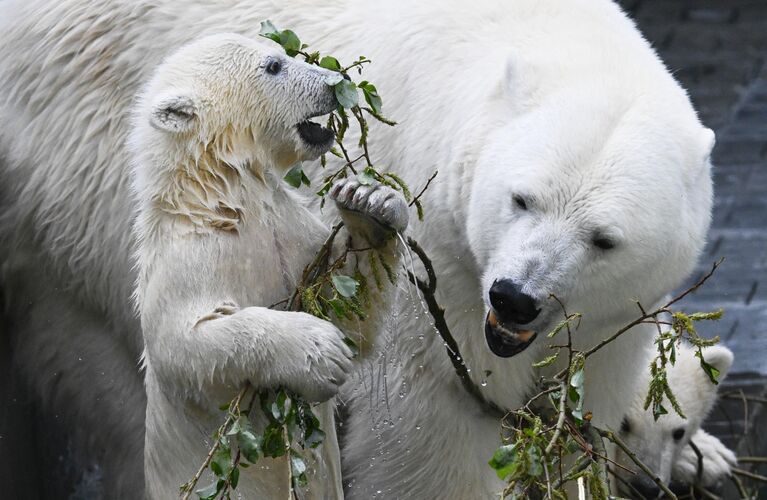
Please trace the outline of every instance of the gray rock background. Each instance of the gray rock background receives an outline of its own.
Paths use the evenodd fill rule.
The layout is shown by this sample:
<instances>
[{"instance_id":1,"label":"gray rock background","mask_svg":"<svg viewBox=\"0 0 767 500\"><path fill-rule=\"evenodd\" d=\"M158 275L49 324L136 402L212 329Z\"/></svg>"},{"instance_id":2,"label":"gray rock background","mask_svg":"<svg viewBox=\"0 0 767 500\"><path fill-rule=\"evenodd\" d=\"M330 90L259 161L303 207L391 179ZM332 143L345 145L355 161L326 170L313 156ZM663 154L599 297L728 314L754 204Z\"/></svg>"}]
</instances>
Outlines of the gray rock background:
<instances>
[{"instance_id":1,"label":"gray rock background","mask_svg":"<svg viewBox=\"0 0 767 500\"><path fill-rule=\"evenodd\" d=\"M767 63L767 0L622 0L620 2L661 56L675 76L688 91L705 124L716 131L717 142L714 152L715 208L709 242L691 284L709 270L713 262L724 256L725 261L706 285L684 300L680 307L688 312L725 309L725 316L720 322L702 325L699 331L709 336L720 335L722 340L736 355L733 370L721 389L722 400L705 426L744 456L767 455L767 254ZM767 475L767 465L743 464L739 467ZM727 487L723 498L739 498L737 490ZM760 498L767 498L767 485L761 484ZM746 486L759 484L745 481Z\"/></svg>"}]
</instances>

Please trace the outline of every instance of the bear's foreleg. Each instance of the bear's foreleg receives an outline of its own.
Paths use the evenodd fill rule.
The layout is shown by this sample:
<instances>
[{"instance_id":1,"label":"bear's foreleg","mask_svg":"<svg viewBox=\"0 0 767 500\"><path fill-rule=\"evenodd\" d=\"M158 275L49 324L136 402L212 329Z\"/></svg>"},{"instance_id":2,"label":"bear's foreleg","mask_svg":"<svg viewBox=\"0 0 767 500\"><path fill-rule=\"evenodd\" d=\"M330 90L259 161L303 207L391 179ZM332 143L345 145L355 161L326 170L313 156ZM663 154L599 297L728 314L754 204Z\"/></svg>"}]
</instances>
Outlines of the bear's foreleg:
<instances>
[{"instance_id":1,"label":"bear's foreleg","mask_svg":"<svg viewBox=\"0 0 767 500\"><path fill-rule=\"evenodd\" d=\"M389 270L385 273L396 274L400 263L402 240L398 235L404 232L408 225L409 217L407 202L401 193L383 184L362 185L354 176L337 181L332 187L329 196L335 201L345 225L346 232L351 238L354 248L367 248L377 254L371 258L352 258L355 267L365 278L368 284L368 296L365 302L365 320L356 322L339 320L344 330L359 342L363 356L370 351L376 335L381 329L386 316L391 309L393 287L386 286L383 267Z\"/></svg>"}]
</instances>

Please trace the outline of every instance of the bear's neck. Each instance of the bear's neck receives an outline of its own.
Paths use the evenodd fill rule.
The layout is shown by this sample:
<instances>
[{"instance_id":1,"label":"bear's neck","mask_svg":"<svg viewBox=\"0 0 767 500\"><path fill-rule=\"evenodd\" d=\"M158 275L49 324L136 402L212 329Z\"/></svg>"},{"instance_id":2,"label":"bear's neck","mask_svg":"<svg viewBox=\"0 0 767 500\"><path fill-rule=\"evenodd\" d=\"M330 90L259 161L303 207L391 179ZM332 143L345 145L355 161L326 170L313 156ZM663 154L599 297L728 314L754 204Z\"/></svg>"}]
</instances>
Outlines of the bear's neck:
<instances>
[{"instance_id":1,"label":"bear's neck","mask_svg":"<svg viewBox=\"0 0 767 500\"><path fill-rule=\"evenodd\" d=\"M169 151L164 165L156 165L152 172L161 176L148 184L148 196L152 210L159 214L183 220L198 228L237 232L244 215L245 178L250 176L257 182L265 182L264 175L266 166L260 160L256 148L236 148L227 142L223 144L214 141L208 144L201 144L187 150Z\"/></svg>"}]
</instances>

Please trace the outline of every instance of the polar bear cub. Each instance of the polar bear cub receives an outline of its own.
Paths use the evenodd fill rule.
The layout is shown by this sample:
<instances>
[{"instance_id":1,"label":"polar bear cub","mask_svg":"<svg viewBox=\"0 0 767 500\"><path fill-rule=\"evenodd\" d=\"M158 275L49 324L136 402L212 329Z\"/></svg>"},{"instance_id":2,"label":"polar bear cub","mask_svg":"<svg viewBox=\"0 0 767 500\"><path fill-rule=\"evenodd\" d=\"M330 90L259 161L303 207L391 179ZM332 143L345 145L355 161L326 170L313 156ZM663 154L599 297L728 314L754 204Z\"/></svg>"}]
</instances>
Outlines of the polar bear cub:
<instances>
[{"instance_id":1,"label":"polar bear cub","mask_svg":"<svg viewBox=\"0 0 767 500\"><path fill-rule=\"evenodd\" d=\"M308 120L334 111L338 103L326 79L334 73L288 58L279 46L230 34L207 36L183 47L163 61L139 97L129 144L135 158L133 188L138 210L136 225L139 276L136 294L144 337L147 399L145 454L147 494L150 498L173 498L179 486L191 478L206 454L211 433L221 422L220 404L227 401L247 382L258 388L285 387L316 403L326 401L335 395L351 367L351 353L340 330L331 323L303 313L276 310L266 307L290 296L302 272L329 234L328 228L309 212L282 178L290 166L301 160L315 159L331 147L334 133ZM369 235L405 230L408 217L405 199L389 187L360 185L356 180L341 180L330 192L351 227L367 219ZM331 407L324 405L318 410L328 437L313 458L310 497L335 498L341 495ZM262 459L264 463L244 470L237 491L246 498L271 498L287 496L286 461ZM387 238L370 238L383 243Z\"/></svg>"},{"instance_id":2,"label":"polar bear cub","mask_svg":"<svg viewBox=\"0 0 767 500\"><path fill-rule=\"evenodd\" d=\"M712 489L725 477L736 463L736 456L721 441L700 428L715 403L718 385L713 384L700 365L700 361L695 355L698 349L682 344L677 350L676 363L668 367L668 382L687 419L683 419L666 403L669 413L661 416L655 421L650 410L643 409L649 383L649 373L640 381L637 394L621 426L621 436L631 450L667 484L673 484L683 490L694 484ZM733 353L725 347L719 345L703 349L704 360L720 372L718 380L723 381L733 361ZM623 473L629 484L646 498L654 498L660 494L660 489L649 477L639 474L629 477ZM637 468L626 456L620 456L621 463L631 469ZM690 444L692 442L701 452L702 469L699 465L698 455Z\"/></svg>"}]
</instances>

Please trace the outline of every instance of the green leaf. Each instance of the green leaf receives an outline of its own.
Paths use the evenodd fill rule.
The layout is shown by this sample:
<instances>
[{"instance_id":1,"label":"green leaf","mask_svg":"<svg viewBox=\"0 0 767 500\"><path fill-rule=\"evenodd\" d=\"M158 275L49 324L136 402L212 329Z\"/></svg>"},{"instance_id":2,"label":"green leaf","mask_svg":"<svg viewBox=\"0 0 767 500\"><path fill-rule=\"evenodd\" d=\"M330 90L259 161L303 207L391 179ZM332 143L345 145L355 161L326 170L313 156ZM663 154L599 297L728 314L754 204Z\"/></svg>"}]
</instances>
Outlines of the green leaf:
<instances>
[{"instance_id":1,"label":"green leaf","mask_svg":"<svg viewBox=\"0 0 767 500\"><path fill-rule=\"evenodd\" d=\"M290 458L290 465L292 469L293 473L293 480L297 486L306 486L309 482L306 476L306 464L302 458L293 454Z\"/></svg>"},{"instance_id":2,"label":"green leaf","mask_svg":"<svg viewBox=\"0 0 767 500\"><path fill-rule=\"evenodd\" d=\"M282 429L280 425L271 424L265 428L262 448L264 456L274 458L282 456L285 454L285 443L283 437Z\"/></svg>"},{"instance_id":3,"label":"green leaf","mask_svg":"<svg viewBox=\"0 0 767 500\"><path fill-rule=\"evenodd\" d=\"M711 312L699 312L689 315L689 318L693 321L711 320L715 321L721 319L724 313L723 309L719 309L719 310Z\"/></svg>"},{"instance_id":4,"label":"green leaf","mask_svg":"<svg viewBox=\"0 0 767 500\"><path fill-rule=\"evenodd\" d=\"M344 80L343 76L339 73L335 73L327 76L324 81L328 86L333 86L333 87L337 85Z\"/></svg>"},{"instance_id":5,"label":"green leaf","mask_svg":"<svg viewBox=\"0 0 767 500\"><path fill-rule=\"evenodd\" d=\"M357 343L351 338L347 336L345 336L343 340L344 343L349 347L355 357L359 354L359 347Z\"/></svg>"},{"instance_id":6,"label":"green leaf","mask_svg":"<svg viewBox=\"0 0 767 500\"><path fill-rule=\"evenodd\" d=\"M304 438L304 445L311 448L315 448L323 442L325 438L325 432L318 428L314 428L307 432Z\"/></svg>"},{"instance_id":7,"label":"green leaf","mask_svg":"<svg viewBox=\"0 0 767 500\"><path fill-rule=\"evenodd\" d=\"M653 402L653 416L656 421L660 416L667 414L668 414L668 412L664 406L659 402L661 401L657 401Z\"/></svg>"},{"instance_id":8,"label":"green leaf","mask_svg":"<svg viewBox=\"0 0 767 500\"><path fill-rule=\"evenodd\" d=\"M229 478L231 488L233 491L237 487L239 480L240 469L236 466L232 471L230 475L230 480Z\"/></svg>"},{"instance_id":9,"label":"green leaf","mask_svg":"<svg viewBox=\"0 0 767 500\"><path fill-rule=\"evenodd\" d=\"M572 412L573 417L580 422L583 418L583 396L584 372L583 368L579 368L570 378L570 387L569 394L570 400L577 404L576 405Z\"/></svg>"},{"instance_id":10,"label":"green leaf","mask_svg":"<svg viewBox=\"0 0 767 500\"><path fill-rule=\"evenodd\" d=\"M252 431L242 431L237 436L239 449L244 458L253 464L258 460L263 439L259 436L256 436Z\"/></svg>"},{"instance_id":11,"label":"green leaf","mask_svg":"<svg viewBox=\"0 0 767 500\"><path fill-rule=\"evenodd\" d=\"M246 417L242 416L239 416L232 425L226 433L227 436L232 436L236 435L245 430L250 428L250 424Z\"/></svg>"},{"instance_id":12,"label":"green leaf","mask_svg":"<svg viewBox=\"0 0 767 500\"><path fill-rule=\"evenodd\" d=\"M557 359L559 352L556 353L556 354L549 356L542 360L531 365L535 368L540 368L545 367L550 365Z\"/></svg>"},{"instance_id":13,"label":"green leaf","mask_svg":"<svg viewBox=\"0 0 767 500\"><path fill-rule=\"evenodd\" d=\"M302 163L299 162L294 165L287 173L284 177L284 180L290 185L295 188L299 188L302 183L308 186L310 185L310 181L303 171L302 168Z\"/></svg>"},{"instance_id":14,"label":"green leaf","mask_svg":"<svg viewBox=\"0 0 767 500\"><path fill-rule=\"evenodd\" d=\"M320 67L331 70L336 71L340 71L342 68L338 60L331 56L324 56L319 63Z\"/></svg>"},{"instance_id":15,"label":"green leaf","mask_svg":"<svg viewBox=\"0 0 767 500\"><path fill-rule=\"evenodd\" d=\"M358 104L358 94L356 85L351 81L343 79L343 80L334 86L335 95L340 105L344 108L352 108Z\"/></svg>"},{"instance_id":16,"label":"green leaf","mask_svg":"<svg viewBox=\"0 0 767 500\"><path fill-rule=\"evenodd\" d=\"M265 20L260 23L260 29L259 34L262 35L275 34L279 34L279 30L275 26L270 20Z\"/></svg>"},{"instance_id":17,"label":"green leaf","mask_svg":"<svg viewBox=\"0 0 767 500\"><path fill-rule=\"evenodd\" d=\"M575 388L579 395L582 395L582 391L584 380L584 370L580 369L574 373L570 379L570 385Z\"/></svg>"},{"instance_id":18,"label":"green leaf","mask_svg":"<svg viewBox=\"0 0 767 500\"><path fill-rule=\"evenodd\" d=\"M380 114L382 107L382 100L379 95L375 86L367 81L364 81L359 84L359 88L362 89L365 100L368 103L375 114Z\"/></svg>"},{"instance_id":19,"label":"green leaf","mask_svg":"<svg viewBox=\"0 0 767 500\"><path fill-rule=\"evenodd\" d=\"M358 282L349 276L341 275L332 275L332 282L334 287L338 292L338 293L344 297L349 298L353 297L357 292Z\"/></svg>"},{"instance_id":20,"label":"green leaf","mask_svg":"<svg viewBox=\"0 0 767 500\"><path fill-rule=\"evenodd\" d=\"M279 36L279 42L285 50L288 56L293 57L301 50L301 43L299 38L293 31L289 30L283 30Z\"/></svg>"},{"instance_id":21,"label":"green leaf","mask_svg":"<svg viewBox=\"0 0 767 500\"><path fill-rule=\"evenodd\" d=\"M334 314L339 318L349 318L349 312L346 307L343 301L339 299L333 299L326 302L332 309Z\"/></svg>"},{"instance_id":22,"label":"green leaf","mask_svg":"<svg viewBox=\"0 0 767 500\"><path fill-rule=\"evenodd\" d=\"M261 22L259 35L269 39L277 43L280 43L280 34L278 29L273 25L271 21L267 20Z\"/></svg>"},{"instance_id":23,"label":"green leaf","mask_svg":"<svg viewBox=\"0 0 767 500\"><path fill-rule=\"evenodd\" d=\"M530 446L527 450L528 469L527 470L528 474L532 476L537 477L543 474L543 466L541 460L540 451L537 446Z\"/></svg>"},{"instance_id":24,"label":"green leaf","mask_svg":"<svg viewBox=\"0 0 767 500\"><path fill-rule=\"evenodd\" d=\"M326 182L322 187L316 194L321 197L325 196L329 191L332 186L332 182Z\"/></svg>"},{"instance_id":25,"label":"green leaf","mask_svg":"<svg viewBox=\"0 0 767 500\"><path fill-rule=\"evenodd\" d=\"M719 385L719 380L720 372L717 368L705 361L701 350L698 350L694 355L699 358L700 362L702 368L709 378L711 382L715 385Z\"/></svg>"},{"instance_id":26,"label":"green leaf","mask_svg":"<svg viewBox=\"0 0 767 500\"><path fill-rule=\"evenodd\" d=\"M504 445L497 449L488 463L496 472L499 479L503 480L515 471L517 464L517 445L516 444Z\"/></svg>"},{"instance_id":27,"label":"green leaf","mask_svg":"<svg viewBox=\"0 0 767 500\"><path fill-rule=\"evenodd\" d=\"M231 451L229 447L222 445L217 449L212 458L210 465L211 470L219 477L225 477L231 472L232 464Z\"/></svg>"},{"instance_id":28,"label":"green leaf","mask_svg":"<svg viewBox=\"0 0 767 500\"><path fill-rule=\"evenodd\" d=\"M220 490L219 484L223 482L219 481L197 490L195 492L201 500L213 500L218 494Z\"/></svg>"},{"instance_id":29,"label":"green leaf","mask_svg":"<svg viewBox=\"0 0 767 500\"><path fill-rule=\"evenodd\" d=\"M375 171L370 167L366 167L364 170L357 174L357 180L363 185L371 185L376 182Z\"/></svg>"},{"instance_id":30,"label":"green leaf","mask_svg":"<svg viewBox=\"0 0 767 500\"><path fill-rule=\"evenodd\" d=\"M305 462L301 457L292 454L291 459L292 471L294 475L298 476L304 474L307 468Z\"/></svg>"},{"instance_id":31,"label":"green leaf","mask_svg":"<svg viewBox=\"0 0 767 500\"><path fill-rule=\"evenodd\" d=\"M552 338L555 336L570 323L570 318L566 318L556 325L554 329L550 332L547 334L547 338Z\"/></svg>"}]
</instances>

